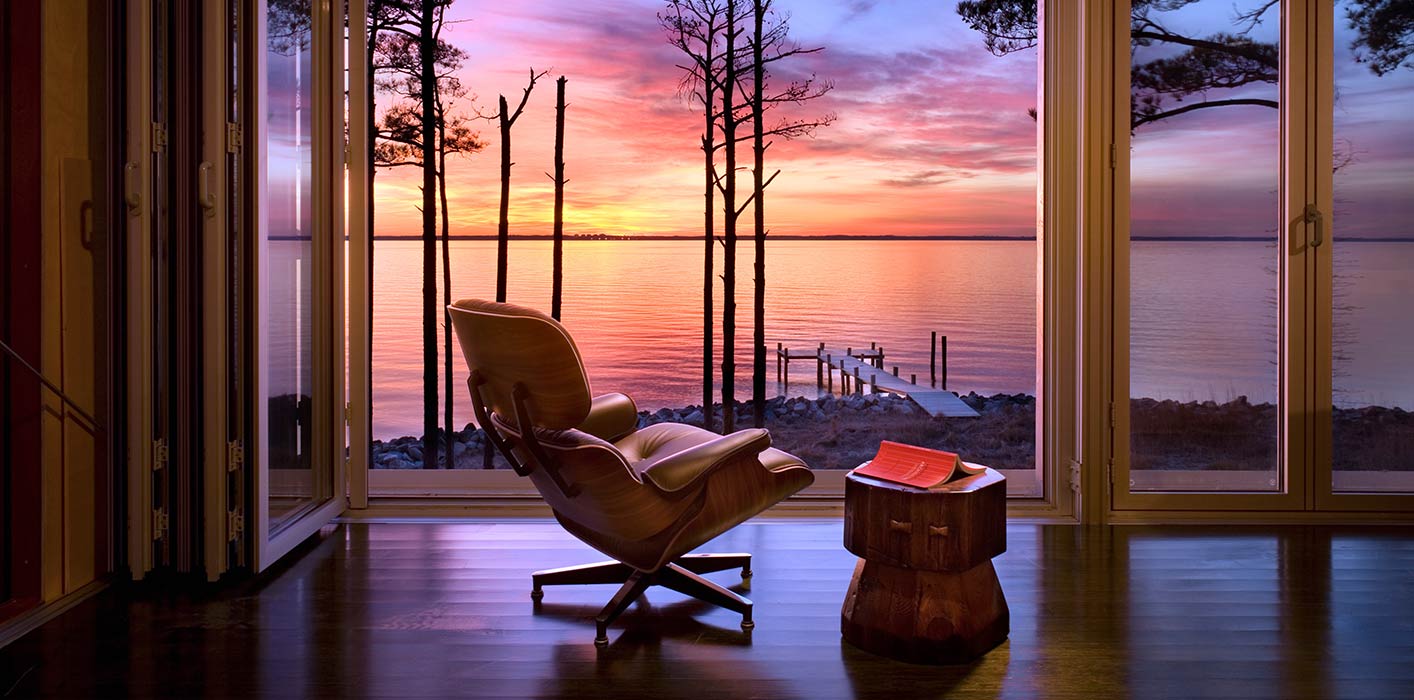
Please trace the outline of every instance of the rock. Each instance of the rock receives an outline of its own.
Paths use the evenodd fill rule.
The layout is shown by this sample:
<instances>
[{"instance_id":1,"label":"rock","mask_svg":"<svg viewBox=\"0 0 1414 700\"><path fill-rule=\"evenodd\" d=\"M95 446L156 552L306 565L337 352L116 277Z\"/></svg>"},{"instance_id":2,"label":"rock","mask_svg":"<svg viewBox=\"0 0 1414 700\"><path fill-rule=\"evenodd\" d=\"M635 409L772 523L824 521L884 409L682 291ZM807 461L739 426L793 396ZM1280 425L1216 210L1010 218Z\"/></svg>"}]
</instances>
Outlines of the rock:
<instances>
[{"instance_id":1,"label":"rock","mask_svg":"<svg viewBox=\"0 0 1414 700\"><path fill-rule=\"evenodd\" d=\"M699 425L703 423L704 415L700 410L695 409L695 408L683 418L682 421L690 424Z\"/></svg>"}]
</instances>

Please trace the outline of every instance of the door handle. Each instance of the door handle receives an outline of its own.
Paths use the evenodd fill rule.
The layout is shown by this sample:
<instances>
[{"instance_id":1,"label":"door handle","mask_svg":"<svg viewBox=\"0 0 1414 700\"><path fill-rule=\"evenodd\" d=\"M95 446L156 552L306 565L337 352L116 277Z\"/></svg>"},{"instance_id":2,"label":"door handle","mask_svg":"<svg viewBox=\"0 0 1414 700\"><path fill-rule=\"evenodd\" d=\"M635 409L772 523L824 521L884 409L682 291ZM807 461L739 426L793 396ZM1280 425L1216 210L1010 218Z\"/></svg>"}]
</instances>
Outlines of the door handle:
<instances>
[{"instance_id":1,"label":"door handle","mask_svg":"<svg viewBox=\"0 0 1414 700\"><path fill-rule=\"evenodd\" d=\"M214 166L209 162L202 162L198 169L198 185L199 197L198 201L205 215L209 217L214 216L216 207L216 197L210 187L211 172Z\"/></svg>"},{"instance_id":2,"label":"door handle","mask_svg":"<svg viewBox=\"0 0 1414 700\"><path fill-rule=\"evenodd\" d=\"M142 200L140 188L136 184L134 175L138 173L139 164L132 162L127 162L124 168L124 175L125 179L124 186L126 190L125 201L130 216L137 216L141 214Z\"/></svg>"},{"instance_id":3,"label":"door handle","mask_svg":"<svg viewBox=\"0 0 1414 700\"><path fill-rule=\"evenodd\" d=\"M1313 248L1320 247L1324 242L1324 223L1323 216L1319 209L1313 204L1307 204L1303 212L1302 220L1306 223L1313 224L1314 232L1314 236L1308 241L1308 245Z\"/></svg>"}]
</instances>

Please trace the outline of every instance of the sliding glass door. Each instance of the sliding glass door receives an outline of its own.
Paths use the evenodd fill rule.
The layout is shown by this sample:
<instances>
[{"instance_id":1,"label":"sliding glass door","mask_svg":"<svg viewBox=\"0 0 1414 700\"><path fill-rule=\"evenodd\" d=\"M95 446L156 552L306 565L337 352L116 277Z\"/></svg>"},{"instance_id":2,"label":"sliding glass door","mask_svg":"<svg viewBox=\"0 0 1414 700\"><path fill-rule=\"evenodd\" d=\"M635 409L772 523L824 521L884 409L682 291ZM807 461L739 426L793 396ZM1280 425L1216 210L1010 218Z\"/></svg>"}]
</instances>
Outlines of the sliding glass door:
<instances>
[{"instance_id":1,"label":"sliding glass door","mask_svg":"<svg viewBox=\"0 0 1414 700\"><path fill-rule=\"evenodd\" d=\"M1414 105L1414 84L1404 51L1379 34L1377 11L1361 0L1252 0L1244 4L1201 0L1162 4L1136 1L1116 22L1121 85L1128 84L1129 110L1116 129L1118 204L1116 215L1114 453L1112 505L1115 510L1298 510L1363 507L1334 493L1403 493L1414 489L1414 383L1406 362L1409 310L1413 243L1414 162L1408 108Z\"/></svg>"},{"instance_id":2,"label":"sliding glass door","mask_svg":"<svg viewBox=\"0 0 1414 700\"><path fill-rule=\"evenodd\" d=\"M1224 0L1160 4L1136 1L1117 31L1118 54L1128 47L1128 112L1117 128L1117 181L1128 186L1127 205L1116 212L1116 230L1123 232L1115 256L1117 302L1115 356L1116 380L1114 500L1115 508L1300 508L1304 482L1290 480L1289 459L1300 452L1298 432L1289 419L1299 381L1290 339L1304 325L1292 302L1302 298L1301 249L1288 245L1293 234L1284 223L1302 209L1304 147L1292 134L1304 133L1300 95L1290 89L1302 80L1302 65L1292 58L1300 43L1302 0L1254 1L1236 10Z\"/></svg>"},{"instance_id":3,"label":"sliding glass door","mask_svg":"<svg viewBox=\"0 0 1414 700\"><path fill-rule=\"evenodd\" d=\"M1338 0L1319 9L1316 39L1321 59L1318 149L1331 155L1329 163L1317 163L1314 172L1319 207L1329 214L1324 245L1316 250L1316 276L1322 283L1315 301L1318 320L1316 346L1323 361L1316 369L1325 401L1317 405L1317 496L1322 506L1341 509L1406 508L1414 504L1414 371L1410 361L1414 337L1414 203L1414 59L1408 9L1367 0Z\"/></svg>"},{"instance_id":4,"label":"sliding glass door","mask_svg":"<svg viewBox=\"0 0 1414 700\"><path fill-rule=\"evenodd\" d=\"M252 168L254 213L247 267L252 291L245 317L250 340L250 396L253 473L255 568L264 569L344 509L344 451L343 252L343 4L258 2L258 30L249 46L256 69L254 83L246 94L255 134Z\"/></svg>"}]
</instances>

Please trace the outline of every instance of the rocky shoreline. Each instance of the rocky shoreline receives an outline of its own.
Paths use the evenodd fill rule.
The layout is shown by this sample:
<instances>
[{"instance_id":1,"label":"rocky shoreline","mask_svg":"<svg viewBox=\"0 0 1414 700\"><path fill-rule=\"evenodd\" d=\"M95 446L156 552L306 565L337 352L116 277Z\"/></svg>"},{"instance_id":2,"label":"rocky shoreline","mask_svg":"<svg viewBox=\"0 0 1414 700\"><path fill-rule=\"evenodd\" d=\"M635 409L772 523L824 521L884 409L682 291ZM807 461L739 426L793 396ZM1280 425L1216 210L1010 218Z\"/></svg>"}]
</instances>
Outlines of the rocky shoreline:
<instances>
[{"instance_id":1,"label":"rocky shoreline","mask_svg":"<svg viewBox=\"0 0 1414 700\"><path fill-rule=\"evenodd\" d=\"M980 414L977 418L935 418L904 398L886 394L828 396L818 399L777 397L767 402L766 426L772 433L773 446L797 455L814 469L850 469L873 456L882 438L956 452L968 460L1003 469L1032 469L1035 463L1035 399L1027 394L967 394L959 397ZM1162 401L1135 398L1131 404L1131 459L1135 469L1194 470L1200 469L1269 470L1276 460L1277 410L1272 404L1252 404L1241 397L1227 403ZM1337 469L1414 471L1414 413L1395 408L1367 407L1335 410ZM422 469L423 465L421 438L409 436L373 443L373 467L379 469ZM454 469L482 469L485 436L470 424L453 436ZM639 426L663 422L702 423L701 405L675 409L666 408L639 413ZM752 424L751 405L744 403L737 408L737 426ZM493 462L495 468L507 468L498 455Z\"/></svg>"},{"instance_id":2,"label":"rocky shoreline","mask_svg":"<svg viewBox=\"0 0 1414 700\"><path fill-rule=\"evenodd\" d=\"M1006 468L1030 468L1032 460L1034 437L1034 398L1026 394L982 396L971 392L960 398L980 413L980 418L935 419L907 399L889 394L828 396L818 399L777 397L766 402L766 427L772 432L773 446L797 455L816 469L851 469L874 454L880 439L891 439L959 451L972 460ZM423 469L423 450L420 436L404 436L392 440L372 442L374 469ZM454 434L453 451L455 469L480 469L483 465L484 434L470 424ZM639 427L667 421L701 425L703 416L700 404L681 408L639 412ZM752 425L751 405L745 402L737 406L737 426ZM508 467L498 454L493 461L495 468ZM714 407L720 426L720 405Z\"/></svg>"}]
</instances>

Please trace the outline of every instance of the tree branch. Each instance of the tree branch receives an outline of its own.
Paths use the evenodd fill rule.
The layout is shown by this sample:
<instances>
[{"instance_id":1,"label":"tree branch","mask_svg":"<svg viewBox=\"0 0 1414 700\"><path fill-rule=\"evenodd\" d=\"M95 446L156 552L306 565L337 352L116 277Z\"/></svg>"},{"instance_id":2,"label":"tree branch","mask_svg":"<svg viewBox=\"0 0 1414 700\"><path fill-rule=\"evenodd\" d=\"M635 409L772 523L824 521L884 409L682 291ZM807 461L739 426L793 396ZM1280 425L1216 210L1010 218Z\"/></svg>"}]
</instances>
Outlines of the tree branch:
<instances>
[{"instance_id":1,"label":"tree branch","mask_svg":"<svg viewBox=\"0 0 1414 700\"><path fill-rule=\"evenodd\" d=\"M1239 99L1216 100L1189 104L1175 109L1144 116L1134 120L1131 127L1132 129L1147 123L1189 112L1195 111L1200 109L1239 105L1262 106L1277 109L1279 105L1278 101L1252 98L1237 98Z\"/></svg>"}]
</instances>

